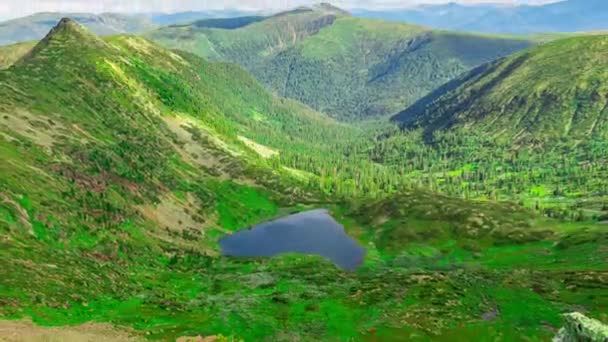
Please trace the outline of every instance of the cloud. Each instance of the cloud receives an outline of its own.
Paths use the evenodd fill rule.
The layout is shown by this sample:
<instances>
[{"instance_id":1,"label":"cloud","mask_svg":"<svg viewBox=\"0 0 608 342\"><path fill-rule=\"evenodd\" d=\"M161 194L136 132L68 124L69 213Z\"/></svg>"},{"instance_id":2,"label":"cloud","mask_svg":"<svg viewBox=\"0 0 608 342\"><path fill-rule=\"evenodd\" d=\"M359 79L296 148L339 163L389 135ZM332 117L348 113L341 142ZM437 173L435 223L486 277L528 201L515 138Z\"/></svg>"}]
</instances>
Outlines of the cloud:
<instances>
[{"instance_id":1,"label":"cloud","mask_svg":"<svg viewBox=\"0 0 608 342\"><path fill-rule=\"evenodd\" d=\"M146 12L163 12L167 13L192 10L213 10L230 9L253 10L272 10L292 8L302 5L309 5L319 2L310 0L225 0L221 1L211 0L94 0L0 0L0 18L19 17L38 12L92 12L96 13L107 12L141 13ZM365 8L369 9L405 7L423 3L445 3L450 0L337 0L331 2L338 6L346 8ZM455 0L458 2L468 4L493 2L507 4L532 3L544 3L556 0Z\"/></svg>"}]
</instances>

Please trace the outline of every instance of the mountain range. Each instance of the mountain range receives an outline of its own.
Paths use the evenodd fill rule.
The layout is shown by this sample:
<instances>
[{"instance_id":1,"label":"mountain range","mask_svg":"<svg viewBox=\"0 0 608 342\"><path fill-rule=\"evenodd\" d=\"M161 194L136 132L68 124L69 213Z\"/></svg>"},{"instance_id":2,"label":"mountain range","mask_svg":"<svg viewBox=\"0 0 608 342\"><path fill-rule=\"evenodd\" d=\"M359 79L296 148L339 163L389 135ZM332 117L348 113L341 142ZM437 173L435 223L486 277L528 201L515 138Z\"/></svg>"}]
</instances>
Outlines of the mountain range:
<instances>
[{"instance_id":1,"label":"mountain range","mask_svg":"<svg viewBox=\"0 0 608 342\"><path fill-rule=\"evenodd\" d=\"M464 5L453 3L438 5L423 5L412 8L383 10L353 9L352 14L357 17L410 23L437 29L491 33L526 34L540 34L564 32L594 31L606 29L607 11L605 2L601 0L565 0L559 2L542 5L503 6L490 4L472 5ZM149 13L131 14L109 13L96 14L88 13L39 13L16 19L0 22L0 45L5 45L41 39L61 17L69 17L84 25L100 36L124 33L139 33L148 31L161 26L182 25L205 19L221 19L251 16L263 16L256 11L226 10L190 11L171 13Z\"/></svg>"},{"instance_id":2,"label":"mountain range","mask_svg":"<svg viewBox=\"0 0 608 342\"><path fill-rule=\"evenodd\" d=\"M52 337L71 335L75 340L378 341L550 340L564 323L564 312L580 311L601 322L607 322L608 219L608 144L606 138L606 35L577 36L551 41L438 31L413 25L361 19L333 6L322 5L265 16L210 18L163 28L142 36L120 34L101 38L73 19L62 18L40 41L0 47L0 336L29 341L43 330ZM222 255L220 239L282 216L324 207L338 226L366 251L358 269L347 272L319 256L300 253L240 258ZM364 118L377 118L363 122L342 122Z\"/></svg>"},{"instance_id":3,"label":"mountain range","mask_svg":"<svg viewBox=\"0 0 608 342\"><path fill-rule=\"evenodd\" d=\"M292 336L313 340L363 339L395 334L394 326L404 327L397 333L410 340L426 336L520 336L549 337L546 325L559 326L559 313L574 304L587 306L592 314L601 310L606 300L593 294L605 281L598 270L605 266L606 251L600 247L608 237L601 230L569 224L566 235L558 222L544 219L514 204L473 202L414 190L375 200L338 199L324 190L324 179L302 171L283 166L277 158L285 153L294 157L325 156L331 170L349 159L333 159L339 146L357 146L359 128L341 124L297 103L273 96L236 64L211 63L188 53L164 49L140 37L122 36L100 39L70 19L63 19L47 36L0 75L0 156L0 204L2 304L1 317L30 317L39 324L71 325L92 320L135 328L130 334L171 341L181 336L235 336L255 340L290 340ZM348 273L317 257L289 256L260 260L240 260L219 256L217 242L220 236L287 212L315 207L322 203L368 246L368 255L361 271ZM481 317L499 306L504 314L492 322ZM464 320L478 323L475 329L448 328ZM575 283L586 295L578 298L565 284ZM513 269L533 270L515 279ZM477 265L465 273L460 269L461 263ZM532 257L511 251L526 247ZM544 290L531 291L529 281ZM583 269L573 270L574 265L587 265ZM383 314L369 318L369 311ZM533 304L536 309L519 311Z\"/></svg>"},{"instance_id":4,"label":"mountain range","mask_svg":"<svg viewBox=\"0 0 608 342\"><path fill-rule=\"evenodd\" d=\"M608 29L608 4L602 0L565 0L542 5L529 5L509 6L488 4L474 5L469 4L465 5L454 3L435 5L424 5L408 9L394 9L382 11L364 10L353 10L354 14L361 17L407 22L441 29L491 33L527 34L534 33L565 32L592 31Z\"/></svg>"},{"instance_id":5,"label":"mountain range","mask_svg":"<svg viewBox=\"0 0 608 342\"><path fill-rule=\"evenodd\" d=\"M6 45L21 42L37 40L43 38L46 34L61 18L69 16L74 20L84 25L97 34L102 35L113 35L121 33L126 33L141 32L155 28L156 26L151 20L142 15L130 15L109 13L103 14L75 13L40 13L28 16L3 22L0 22L0 45Z\"/></svg>"},{"instance_id":6,"label":"mountain range","mask_svg":"<svg viewBox=\"0 0 608 342\"><path fill-rule=\"evenodd\" d=\"M49 30L63 17L68 17L85 26L97 35L106 36L127 33L142 33L157 28L162 25L172 25L189 23L198 20L217 18L227 18L247 15L251 12L232 10L224 11L198 11L171 13L173 14L157 13L125 14L119 13L103 13L99 14L87 13L66 13L56 12L38 13L15 19L0 22L0 46L23 42L36 41L44 37Z\"/></svg>"},{"instance_id":7,"label":"mountain range","mask_svg":"<svg viewBox=\"0 0 608 342\"><path fill-rule=\"evenodd\" d=\"M310 8L303 8L266 17L249 17L224 20L222 25L209 25L209 21L163 28L149 33L147 37L168 47L192 52L211 60L234 62L244 67L271 90L280 95L300 101L319 111L341 120L367 119L395 114L438 86L474 67L534 45L534 41L522 38L509 38L431 30L420 26L357 18L340 9L325 4Z\"/></svg>"}]
</instances>

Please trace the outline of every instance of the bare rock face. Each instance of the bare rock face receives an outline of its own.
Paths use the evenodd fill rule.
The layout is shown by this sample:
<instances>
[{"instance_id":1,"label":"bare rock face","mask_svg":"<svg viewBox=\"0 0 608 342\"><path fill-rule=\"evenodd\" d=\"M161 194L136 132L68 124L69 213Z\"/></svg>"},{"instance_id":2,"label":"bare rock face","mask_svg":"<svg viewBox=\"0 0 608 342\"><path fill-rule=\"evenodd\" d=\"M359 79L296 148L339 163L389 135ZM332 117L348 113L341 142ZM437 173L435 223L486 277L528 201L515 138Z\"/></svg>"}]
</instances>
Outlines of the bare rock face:
<instances>
[{"instance_id":1,"label":"bare rock face","mask_svg":"<svg viewBox=\"0 0 608 342\"><path fill-rule=\"evenodd\" d=\"M577 312L565 314L565 325L553 339L553 342L577 342L581 341L590 342L608 342L608 326L607 326L596 320L589 318L582 314Z\"/></svg>"}]
</instances>

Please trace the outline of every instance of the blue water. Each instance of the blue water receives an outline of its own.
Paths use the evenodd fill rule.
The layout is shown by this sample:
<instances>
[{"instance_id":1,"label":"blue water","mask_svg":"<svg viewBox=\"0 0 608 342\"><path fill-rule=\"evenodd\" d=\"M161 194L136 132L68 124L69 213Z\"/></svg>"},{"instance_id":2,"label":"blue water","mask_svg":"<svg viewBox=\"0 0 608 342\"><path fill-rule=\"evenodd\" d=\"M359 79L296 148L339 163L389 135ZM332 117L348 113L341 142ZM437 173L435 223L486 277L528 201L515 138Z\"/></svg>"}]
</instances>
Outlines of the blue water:
<instances>
[{"instance_id":1,"label":"blue water","mask_svg":"<svg viewBox=\"0 0 608 342\"><path fill-rule=\"evenodd\" d=\"M270 257L284 253L296 253L318 255L325 257L340 267L347 270L354 270L361 264L366 252L356 241L345 233L343 226L336 221L326 210L319 209L295 214L287 217L264 223L222 238L219 242L223 255L239 257Z\"/></svg>"}]
</instances>

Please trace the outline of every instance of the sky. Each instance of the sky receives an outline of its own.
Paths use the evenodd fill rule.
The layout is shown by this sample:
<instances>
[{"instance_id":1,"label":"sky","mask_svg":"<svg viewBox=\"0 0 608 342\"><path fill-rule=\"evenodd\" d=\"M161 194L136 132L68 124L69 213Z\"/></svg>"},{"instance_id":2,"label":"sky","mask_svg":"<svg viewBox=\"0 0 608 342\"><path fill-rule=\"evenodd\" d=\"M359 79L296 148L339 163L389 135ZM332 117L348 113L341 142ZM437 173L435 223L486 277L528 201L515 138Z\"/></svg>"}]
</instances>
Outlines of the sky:
<instances>
[{"instance_id":1,"label":"sky","mask_svg":"<svg viewBox=\"0 0 608 342\"><path fill-rule=\"evenodd\" d=\"M159 12L170 13L182 11L201 10L241 9L246 10L275 10L292 8L302 5L310 5L319 1L305 0L226 0L222 1L214 0L0 0L0 19L16 18L38 12L91 12L95 13L108 12L138 13L147 12ZM449 0L338 0L330 2L337 6L348 9L356 8L377 9L395 8L412 6L423 3L445 3ZM465 4L488 3L499 3L509 5L522 4L536 4L550 2L557 0L450 0Z\"/></svg>"}]
</instances>

